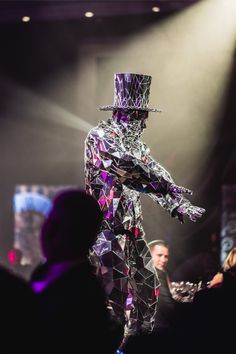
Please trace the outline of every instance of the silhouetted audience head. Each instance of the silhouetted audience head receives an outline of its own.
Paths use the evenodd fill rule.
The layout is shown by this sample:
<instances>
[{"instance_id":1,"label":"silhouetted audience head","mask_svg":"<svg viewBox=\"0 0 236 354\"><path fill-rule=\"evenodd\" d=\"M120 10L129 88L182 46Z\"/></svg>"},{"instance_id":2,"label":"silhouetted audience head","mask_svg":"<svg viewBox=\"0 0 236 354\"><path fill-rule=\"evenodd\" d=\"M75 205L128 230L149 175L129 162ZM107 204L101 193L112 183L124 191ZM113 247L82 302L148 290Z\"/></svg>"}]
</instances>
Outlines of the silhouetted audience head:
<instances>
[{"instance_id":1,"label":"silhouetted audience head","mask_svg":"<svg viewBox=\"0 0 236 354\"><path fill-rule=\"evenodd\" d=\"M88 255L89 250L95 241L98 230L102 220L102 214L98 202L84 191L79 189L68 189L61 192L54 199L52 208L42 227L41 234L41 244L43 253L48 262L62 261Z\"/></svg>"}]
</instances>

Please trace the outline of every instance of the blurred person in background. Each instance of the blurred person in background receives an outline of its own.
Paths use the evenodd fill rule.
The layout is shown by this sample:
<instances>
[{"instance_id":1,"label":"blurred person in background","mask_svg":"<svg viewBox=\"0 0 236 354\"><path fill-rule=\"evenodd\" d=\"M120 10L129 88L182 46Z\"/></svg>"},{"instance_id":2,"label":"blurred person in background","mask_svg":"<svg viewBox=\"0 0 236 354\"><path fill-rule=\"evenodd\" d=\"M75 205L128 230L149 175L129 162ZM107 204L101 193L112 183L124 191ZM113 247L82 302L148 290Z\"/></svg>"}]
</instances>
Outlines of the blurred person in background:
<instances>
[{"instance_id":1,"label":"blurred person in background","mask_svg":"<svg viewBox=\"0 0 236 354\"><path fill-rule=\"evenodd\" d=\"M40 318L40 325L38 329L41 338L38 344L39 352L48 353L114 353L123 339L123 327L110 318L110 313L107 307L107 299L103 288L95 273L94 267L90 264L89 251L95 241L97 233L102 221L102 213L96 200L84 191L77 189L68 189L60 192L54 199L52 207L43 225L40 238L43 254L46 261L38 266L33 273L31 279L31 286L35 294Z\"/></svg>"}]
</instances>

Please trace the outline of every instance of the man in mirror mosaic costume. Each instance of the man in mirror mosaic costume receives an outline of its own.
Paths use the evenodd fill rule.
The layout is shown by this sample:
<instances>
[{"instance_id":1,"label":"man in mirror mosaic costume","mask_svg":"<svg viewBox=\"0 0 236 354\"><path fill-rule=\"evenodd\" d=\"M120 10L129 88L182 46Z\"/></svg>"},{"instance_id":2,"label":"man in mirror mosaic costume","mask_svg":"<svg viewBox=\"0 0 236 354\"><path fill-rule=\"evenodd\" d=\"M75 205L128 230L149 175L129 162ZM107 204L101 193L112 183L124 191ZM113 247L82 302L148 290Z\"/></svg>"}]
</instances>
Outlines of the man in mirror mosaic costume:
<instances>
[{"instance_id":1,"label":"man in mirror mosaic costume","mask_svg":"<svg viewBox=\"0 0 236 354\"><path fill-rule=\"evenodd\" d=\"M114 315L126 324L126 333L133 334L140 330L150 332L152 331L157 305L159 281L151 264L151 256L145 240L145 235L142 225L142 215L140 199L140 193L146 193L158 204L162 206L171 216L176 218L183 223L185 214L191 221L196 221L205 210L193 205L183 194L193 194L190 190L175 184L170 174L157 162L153 159L147 146L141 139L141 134L146 125L149 112L161 112L156 108L152 109L148 107L151 80L151 76L131 73L116 73L114 77L114 105L98 107L103 111L113 111L112 117L106 121L102 121L88 133L85 143L85 177L86 191L95 197L99 203L104 217L102 226L93 249L92 260L96 259L101 277L107 293ZM126 303L128 293L132 294L133 303L128 322L126 316Z\"/></svg>"}]
</instances>

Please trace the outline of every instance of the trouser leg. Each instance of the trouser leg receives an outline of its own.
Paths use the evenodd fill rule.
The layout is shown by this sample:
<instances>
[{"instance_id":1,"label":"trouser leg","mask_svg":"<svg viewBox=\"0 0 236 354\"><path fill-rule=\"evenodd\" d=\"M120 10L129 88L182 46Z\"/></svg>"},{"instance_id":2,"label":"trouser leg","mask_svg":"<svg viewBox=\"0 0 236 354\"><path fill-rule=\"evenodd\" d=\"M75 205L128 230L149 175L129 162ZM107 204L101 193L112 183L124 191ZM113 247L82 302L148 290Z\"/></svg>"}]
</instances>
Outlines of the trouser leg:
<instances>
[{"instance_id":1,"label":"trouser leg","mask_svg":"<svg viewBox=\"0 0 236 354\"><path fill-rule=\"evenodd\" d=\"M94 248L95 256L99 265L99 274L109 300L109 304L111 308L112 312L116 319L120 321L125 325L127 321L125 309L126 309L126 302L128 294L128 286L129 266L127 262L125 249L126 249L126 235L112 235L112 239L105 239L104 233L99 235L98 240Z\"/></svg>"},{"instance_id":2,"label":"trouser leg","mask_svg":"<svg viewBox=\"0 0 236 354\"><path fill-rule=\"evenodd\" d=\"M147 332L151 332L153 329L155 317L157 309L157 290L159 283L157 275L152 265L151 256L149 249L144 238L139 238L130 243L130 285L133 298L132 308L131 310L129 322L129 332L134 333L141 330Z\"/></svg>"}]
</instances>

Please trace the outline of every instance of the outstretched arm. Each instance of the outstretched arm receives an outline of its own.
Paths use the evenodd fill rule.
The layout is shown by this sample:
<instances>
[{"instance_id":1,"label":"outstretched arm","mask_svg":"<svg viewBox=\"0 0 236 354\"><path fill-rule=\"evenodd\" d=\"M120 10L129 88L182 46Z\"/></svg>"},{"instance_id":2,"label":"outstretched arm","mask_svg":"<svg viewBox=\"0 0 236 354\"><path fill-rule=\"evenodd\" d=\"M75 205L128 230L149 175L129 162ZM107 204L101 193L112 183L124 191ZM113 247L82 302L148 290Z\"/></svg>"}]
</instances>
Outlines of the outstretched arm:
<instances>
[{"instance_id":1,"label":"outstretched arm","mask_svg":"<svg viewBox=\"0 0 236 354\"><path fill-rule=\"evenodd\" d=\"M158 163L158 169L153 169L151 164L144 163L142 160L127 152L116 152L112 153L109 151L100 151L104 166L112 174L119 178L121 182L131 189L133 189L143 193L153 193L158 195L162 195L179 193L183 193L192 194L192 191L184 187L178 186L176 185L168 172Z\"/></svg>"},{"instance_id":2,"label":"outstretched arm","mask_svg":"<svg viewBox=\"0 0 236 354\"><path fill-rule=\"evenodd\" d=\"M193 194L190 190L183 188L185 187L176 186L172 178L168 172L158 163L150 156L148 148L146 150L147 152L145 156L146 157L146 161L149 166L153 171L157 171L163 174L169 178L173 182L171 187L166 195L161 195L150 193L149 192L149 196L171 214L171 216L176 218L182 223L184 223L184 216L187 216L191 221L196 222L198 217L199 219L205 211L205 209L192 205L190 201L183 196L183 193Z\"/></svg>"},{"instance_id":3,"label":"outstretched arm","mask_svg":"<svg viewBox=\"0 0 236 354\"><path fill-rule=\"evenodd\" d=\"M125 185L129 188L143 193L147 193L159 204L173 216L183 222L183 215L187 215L192 221L196 221L196 218L201 216L204 211L204 209L192 206L191 202L183 197L183 193L192 194L191 190L184 187L178 186L175 184L170 174L158 163L150 156L149 151L144 144L139 146L143 153L132 154L114 142L114 139L108 139L104 140L97 136L96 137L95 141L91 141L90 144L94 158L94 167L98 161L99 163L99 170L102 166L100 165L103 164L104 170L115 176ZM100 149L96 149L98 145Z\"/></svg>"},{"instance_id":4,"label":"outstretched arm","mask_svg":"<svg viewBox=\"0 0 236 354\"><path fill-rule=\"evenodd\" d=\"M182 223L184 223L184 216L187 216L191 221L196 222L198 218L200 218L205 211L205 209L197 206L192 205L190 201L183 196L182 194L178 193L175 194L171 196L169 194L165 196L160 196L150 193L149 196L157 203L161 205L164 209L170 213L172 217L176 218Z\"/></svg>"}]
</instances>

